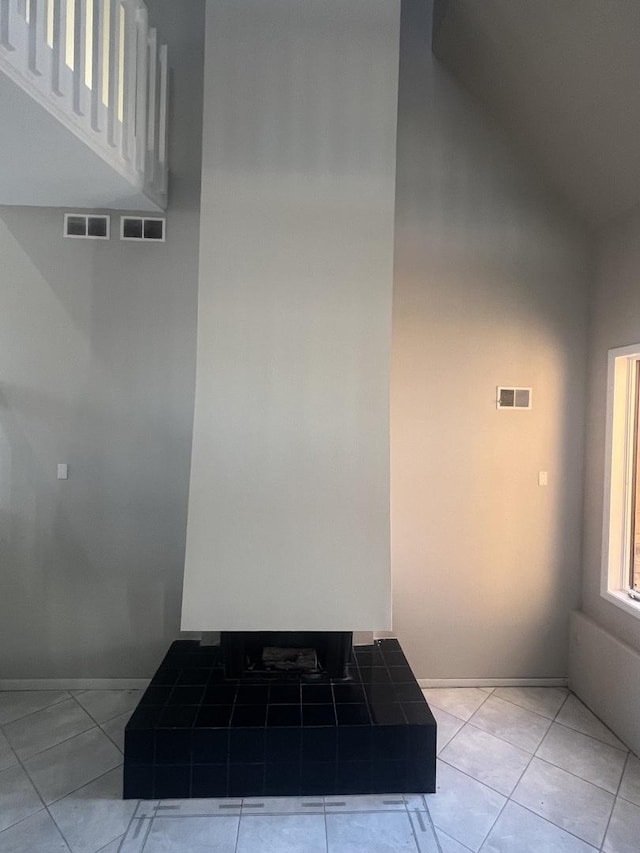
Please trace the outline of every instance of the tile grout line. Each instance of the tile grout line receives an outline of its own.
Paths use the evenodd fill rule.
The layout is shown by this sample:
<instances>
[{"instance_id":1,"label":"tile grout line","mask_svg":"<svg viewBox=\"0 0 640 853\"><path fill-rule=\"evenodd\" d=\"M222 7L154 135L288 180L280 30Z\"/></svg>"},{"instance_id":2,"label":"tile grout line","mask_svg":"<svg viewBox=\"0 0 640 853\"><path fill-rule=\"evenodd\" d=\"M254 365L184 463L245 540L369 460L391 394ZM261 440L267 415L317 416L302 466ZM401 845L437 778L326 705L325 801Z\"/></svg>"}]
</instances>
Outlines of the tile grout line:
<instances>
[{"instance_id":1,"label":"tile grout line","mask_svg":"<svg viewBox=\"0 0 640 853\"><path fill-rule=\"evenodd\" d=\"M44 810L53 824L60 834L69 852L72 853L72 849L66 837L52 815L39 790L28 772L21 759L14 751L17 760L23 772L42 803L43 808L24 818L23 820L28 820ZM15 826L23 821L19 821L10 826ZM11 827L5 827L4 831Z\"/></svg>"},{"instance_id":2,"label":"tile grout line","mask_svg":"<svg viewBox=\"0 0 640 853\"><path fill-rule=\"evenodd\" d=\"M546 731L538 746L523 769L517 781L511 790L510 794L506 797L503 805L488 831L484 837L478 849L480 852L485 845L489 836L499 820L507 806L511 802L516 802L511 798L531 764L535 757L535 753L546 736L546 734L550 729L555 719L555 717L550 720ZM567 700L568 694L556 712L557 716Z\"/></svg>"},{"instance_id":3,"label":"tile grout line","mask_svg":"<svg viewBox=\"0 0 640 853\"><path fill-rule=\"evenodd\" d=\"M426 799L426 795L422 794L422 797L425 808L425 812L435 840L439 853L442 853L442 848L438 834L430 813Z\"/></svg>"},{"instance_id":4,"label":"tile grout line","mask_svg":"<svg viewBox=\"0 0 640 853\"><path fill-rule=\"evenodd\" d=\"M420 853L420 846L417 837L415 829L414 822L412 818L411 813L408 808L403 796L403 800L405 804L405 812L407 815L407 817L416 848L417 853ZM441 849L442 848L438 847L439 853L441 853Z\"/></svg>"},{"instance_id":5,"label":"tile grout line","mask_svg":"<svg viewBox=\"0 0 640 853\"><path fill-rule=\"evenodd\" d=\"M534 758L536 753L530 753L530 758L526 765L523 769L516 783L513 787L511 793L507 796L498 791L495 791L495 789L488 785L484 786L494 791L504 797L505 797L505 801L499 811L495 819L491 824L480 845L478 849L480 851L485 844L491 832L497 823L501 816L508 803L512 801L511 797L514 791L515 791ZM480 784L486 784L467 773L459 769L454 767L455 770L462 773L471 779ZM470 725L476 728L471 722L472 717L468 720L464 724L456 734L456 735L463 731L466 725ZM550 721L547 730L552 726L553 720L549 720L549 718L545 718ZM447 763L444 759L440 758L441 761L451 767L454 766ZM562 704L556 713L556 717L559 712L564 704L564 702ZM508 744L510 742L504 741Z\"/></svg>"},{"instance_id":6,"label":"tile grout line","mask_svg":"<svg viewBox=\"0 0 640 853\"><path fill-rule=\"evenodd\" d=\"M628 752L622 770L614 798L612 806L600 847L601 850L604 845L614 811L616 806L616 802L619 796L619 793L627 766L629 762L629 758L630 752Z\"/></svg>"},{"instance_id":7,"label":"tile grout line","mask_svg":"<svg viewBox=\"0 0 640 853\"><path fill-rule=\"evenodd\" d=\"M560 712L570 697L573 696L580 701L578 697L566 687L567 691L566 695L553 717L542 714L527 707L504 697L495 695L495 692L487 694L487 699L492 696L513 706L544 719L549 720L554 723L612 748L618 749L623 752L630 752L629 748L612 732L611 733L623 746L617 746L595 735L582 731L567 723L557 719ZM486 698L481 704L473 713L469 719L465 720L446 708L442 708L433 703L437 709L446 713L465 723L471 722L473 717L486 702ZM595 719L609 731L611 731L585 704L586 710L593 715ZM479 688L449 688L452 689L481 689ZM439 689L437 688L424 688L423 693L429 689ZM564 688L547 688L550 689L566 689Z\"/></svg>"},{"instance_id":8,"label":"tile grout line","mask_svg":"<svg viewBox=\"0 0 640 853\"><path fill-rule=\"evenodd\" d=\"M527 806L525 806L512 799L512 796L520 782L524 773L523 773L513 790L509 798L509 802L512 802L519 807L524 809L536 817L545 821L560 830L586 844L590 844L581 837L570 830L558 825L552 820L537 813ZM569 693L558 710L552 722L555 722L557 717L568 700L571 694ZM568 771L564 771L586 783L588 781L580 778L580 777L576 776ZM538 760L555 767L555 765L551 765L550 762L545 762L544 759L538 758ZM537 757L534 753L528 767L533 759ZM591 845L595 851L599 849ZM557 768L562 770L564 768ZM593 784L592 782L587 784Z\"/></svg>"},{"instance_id":9,"label":"tile grout line","mask_svg":"<svg viewBox=\"0 0 640 853\"><path fill-rule=\"evenodd\" d=\"M323 817L325 832L325 849L328 853L329 848L328 833L327 813L326 804L326 797L322 796L323 808Z\"/></svg>"},{"instance_id":10,"label":"tile grout line","mask_svg":"<svg viewBox=\"0 0 640 853\"><path fill-rule=\"evenodd\" d=\"M2 729L4 734L4 727L15 722L21 721L29 717L52 708L71 698L75 698L67 691L67 695L49 704L11 720L7 720L0 724L0 729ZM13 691L0 691L0 695L3 693L10 693ZM49 691L51 692L57 692L59 691ZM35 692L41 692L39 691L32 691ZM44 692L50 692L48 691L41 691Z\"/></svg>"},{"instance_id":11,"label":"tile grout line","mask_svg":"<svg viewBox=\"0 0 640 853\"><path fill-rule=\"evenodd\" d=\"M7 738L7 742L16 759L17 763L33 788L41 802L44 809L48 811L47 805L30 775L22 760L15 751ZM18 821L10 826L13 826L22 821ZM39 809L38 812L32 814L36 814L43 809ZM5 827L7 830L9 827ZM30 815L29 817L34 815Z\"/></svg>"},{"instance_id":12,"label":"tile grout line","mask_svg":"<svg viewBox=\"0 0 640 853\"><path fill-rule=\"evenodd\" d=\"M114 716L100 722L93 716L89 710L85 708L75 695L71 695L71 698L73 698L82 710L100 727L116 719L120 716L122 716L126 713L132 715L138 706L137 705L129 711L126 710L114 715ZM140 694L139 699L141 699L144 692L142 689L137 691ZM124 691L113 691L116 692L131 692L128 690ZM87 692L94 692L92 691L84 691Z\"/></svg>"},{"instance_id":13,"label":"tile grout line","mask_svg":"<svg viewBox=\"0 0 640 853\"><path fill-rule=\"evenodd\" d=\"M575 773L557 765L546 759L534 754L534 758L550 767L560 770L576 779L594 787L610 796L617 797L612 791L605 788L580 776Z\"/></svg>"}]
</instances>

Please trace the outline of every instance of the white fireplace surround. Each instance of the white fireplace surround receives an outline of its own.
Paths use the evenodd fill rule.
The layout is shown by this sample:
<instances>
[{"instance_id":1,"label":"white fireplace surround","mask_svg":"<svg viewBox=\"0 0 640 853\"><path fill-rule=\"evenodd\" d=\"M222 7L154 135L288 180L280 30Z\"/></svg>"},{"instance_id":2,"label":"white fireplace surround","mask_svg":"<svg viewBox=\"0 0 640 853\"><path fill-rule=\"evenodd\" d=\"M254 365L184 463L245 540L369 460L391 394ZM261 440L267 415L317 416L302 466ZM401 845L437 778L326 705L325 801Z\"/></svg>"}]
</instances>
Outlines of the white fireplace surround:
<instances>
[{"instance_id":1,"label":"white fireplace surround","mask_svg":"<svg viewBox=\"0 0 640 853\"><path fill-rule=\"evenodd\" d=\"M201 231L196 397L182 618L182 630L384 630L390 628L389 389L400 0L219 0L207 6Z\"/></svg>"}]
</instances>

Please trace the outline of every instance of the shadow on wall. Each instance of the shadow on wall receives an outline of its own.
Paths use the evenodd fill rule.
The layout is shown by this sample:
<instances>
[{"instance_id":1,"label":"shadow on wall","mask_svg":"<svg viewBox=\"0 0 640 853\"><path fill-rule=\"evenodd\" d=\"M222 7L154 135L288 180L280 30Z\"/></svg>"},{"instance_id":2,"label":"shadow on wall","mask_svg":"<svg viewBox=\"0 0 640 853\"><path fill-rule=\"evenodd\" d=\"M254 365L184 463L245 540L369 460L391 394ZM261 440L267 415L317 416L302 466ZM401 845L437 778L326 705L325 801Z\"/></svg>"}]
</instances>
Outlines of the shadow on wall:
<instances>
[{"instance_id":1,"label":"shadow on wall","mask_svg":"<svg viewBox=\"0 0 640 853\"><path fill-rule=\"evenodd\" d=\"M4 209L0 218L0 242L6 274L3 278L0 335L2 342L2 465L12 470L4 496L3 540L12 542L3 564L10 592L0 605L13 628L6 646L5 677L44 676L145 676L178 632L191 438L197 275L197 250L178 274L178 259L167 261L168 247L140 247L112 241L102 244L63 239L61 210ZM57 462L68 462L71 479L61 483L55 479ZM16 532L20 528L28 534L25 542ZM197 246L197 233L187 238Z\"/></svg>"},{"instance_id":2,"label":"shadow on wall","mask_svg":"<svg viewBox=\"0 0 640 853\"><path fill-rule=\"evenodd\" d=\"M410 1L404 7L399 115L392 385L392 510L394 590L394 627L419 678L508 677L562 677L567 675L568 615L579 599L582 462L586 332L586 296L590 259L583 229L529 172L501 135L421 47ZM532 412L498 412L494 401L497 384L533 386ZM538 470L549 471L549 487L538 487Z\"/></svg>"}]
</instances>

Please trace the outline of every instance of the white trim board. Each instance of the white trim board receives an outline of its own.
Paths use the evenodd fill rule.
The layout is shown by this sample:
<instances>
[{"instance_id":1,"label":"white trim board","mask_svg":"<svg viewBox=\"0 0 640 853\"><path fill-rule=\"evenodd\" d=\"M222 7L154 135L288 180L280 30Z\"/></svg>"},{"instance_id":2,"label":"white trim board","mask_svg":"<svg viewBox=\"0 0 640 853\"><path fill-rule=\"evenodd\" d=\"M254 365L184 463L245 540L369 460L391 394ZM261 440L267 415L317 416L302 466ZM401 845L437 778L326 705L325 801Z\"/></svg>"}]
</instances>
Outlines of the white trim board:
<instances>
[{"instance_id":1,"label":"white trim board","mask_svg":"<svg viewBox=\"0 0 640 853\"><path fill-rule=\"evenodd\" d=\"M30 691L53 690L87 690L110 689L146 689L151 679L131 678L61 678L59 679L0 679L0 691Z\"/></svg>"},{"instance_id":2,"label":"white trim board","mask_svg":"<svg viewBox=\"0 0 640 853\"><path fill-rule=\"evenodd\" d=\"M419 686L424 689L433 688L494 687L568 687L568 677L560 678L421 678L417 679Z\"/></svg>"}]
</instances>

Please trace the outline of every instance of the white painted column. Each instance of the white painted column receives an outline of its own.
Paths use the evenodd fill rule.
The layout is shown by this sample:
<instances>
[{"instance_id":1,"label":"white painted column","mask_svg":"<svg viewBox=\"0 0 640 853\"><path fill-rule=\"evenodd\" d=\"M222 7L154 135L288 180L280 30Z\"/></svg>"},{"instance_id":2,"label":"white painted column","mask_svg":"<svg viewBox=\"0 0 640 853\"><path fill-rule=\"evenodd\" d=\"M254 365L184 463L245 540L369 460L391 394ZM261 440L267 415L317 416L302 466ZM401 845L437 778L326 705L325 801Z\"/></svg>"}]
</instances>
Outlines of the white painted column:
<instances>
[{"instance_id":1,"label":"white painted column","mask_svg":"<svg viewBox=\"0 0 640 853\"><path fill-rule=\"evenodd\" d=\"M400 0L211 0L207 8L204 133L196 400L182 623L184 630L382 630L390 628L389 455L389 359L391 324L399 22Z\"/></svg>"}]
</instances>

